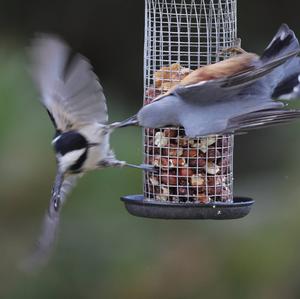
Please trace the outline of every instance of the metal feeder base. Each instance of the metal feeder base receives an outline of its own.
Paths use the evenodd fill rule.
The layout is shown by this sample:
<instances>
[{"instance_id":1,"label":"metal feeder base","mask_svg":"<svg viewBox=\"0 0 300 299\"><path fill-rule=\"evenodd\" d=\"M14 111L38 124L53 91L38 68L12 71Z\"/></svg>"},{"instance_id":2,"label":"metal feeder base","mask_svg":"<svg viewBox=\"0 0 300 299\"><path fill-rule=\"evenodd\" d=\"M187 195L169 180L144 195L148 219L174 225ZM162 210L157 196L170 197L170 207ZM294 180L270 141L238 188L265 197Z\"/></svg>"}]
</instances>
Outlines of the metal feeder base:
<instances>
[{"instance_id":1,"label":"metal feeder base","mask_svg":"<svg viewBox=\"0 0 300 299\"><path fill-rule=\"evenodd\" d=\"M164 219L214 219L219 220L232 219L236 219L244 217L249 213L254 202L252 199L243 197L235 197L233 203L221 203L223 202L205 204L195 203L188 203L190 204L180 203L160 202L152 200L145 200L143 195L131 195L120 198L124 203L127 210L131 215L142 217Z\"/></svg>"}]
</instances>

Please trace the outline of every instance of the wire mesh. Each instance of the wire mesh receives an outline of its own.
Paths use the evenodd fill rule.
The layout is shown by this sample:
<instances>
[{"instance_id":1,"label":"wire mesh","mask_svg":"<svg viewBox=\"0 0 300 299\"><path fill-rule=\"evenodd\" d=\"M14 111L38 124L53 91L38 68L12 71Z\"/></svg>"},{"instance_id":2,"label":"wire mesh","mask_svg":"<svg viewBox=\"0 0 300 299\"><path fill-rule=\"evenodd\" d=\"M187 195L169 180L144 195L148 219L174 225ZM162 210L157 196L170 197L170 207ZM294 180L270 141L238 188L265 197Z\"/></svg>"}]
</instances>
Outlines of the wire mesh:
<instances>
[{"instance_id":1,"label":"wire mesh","mask_svg":"<svg viewBox=\"0 0 300 299\"><path fill-rule=\"evenodd\" d=\"M222 50L236 45L236 0L145 0L145 17L144 88L144 105L150 103L153 99L174 87L193 70L205 65L217 62L228 57L228 52ZM183 128L165 128L161 129L144 129L144 151L145 163L156 165L159 170L158 174L144 173L144 192L145 198L163 201L184 202L200 202L204 203L218 201L231 202L233 198L232 192L233 176L232 172L233 156L233 135L211 136L193 139L186 139Z\"/></svg>"}]
</instances>

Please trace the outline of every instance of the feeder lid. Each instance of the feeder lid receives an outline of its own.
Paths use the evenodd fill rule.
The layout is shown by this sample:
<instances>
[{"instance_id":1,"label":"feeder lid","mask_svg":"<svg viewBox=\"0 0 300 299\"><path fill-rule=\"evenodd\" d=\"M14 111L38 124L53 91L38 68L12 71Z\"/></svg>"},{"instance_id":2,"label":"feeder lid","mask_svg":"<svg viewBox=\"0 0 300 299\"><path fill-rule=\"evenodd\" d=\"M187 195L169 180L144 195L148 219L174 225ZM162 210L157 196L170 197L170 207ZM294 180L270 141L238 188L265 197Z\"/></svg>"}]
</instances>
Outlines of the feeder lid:
<instances>
[{"instance_id":1,"label":"feeder lid","mask_svg":"<svg viewBox=\"0 0 300 299\"><path fill-rule=\"evenodd\" d=\"M164 219L216 219L220 220L229 219L235 219L244 217L249 213L254 202L252 199L244 197L235 197L232 203L228 203L218 202L205 204L199 203L183 203L161 202L153 200L145 200L144 195L131 195L120 198L124 202L126 208L129 213L135 216Z\"/></svg>"}]
</instances>

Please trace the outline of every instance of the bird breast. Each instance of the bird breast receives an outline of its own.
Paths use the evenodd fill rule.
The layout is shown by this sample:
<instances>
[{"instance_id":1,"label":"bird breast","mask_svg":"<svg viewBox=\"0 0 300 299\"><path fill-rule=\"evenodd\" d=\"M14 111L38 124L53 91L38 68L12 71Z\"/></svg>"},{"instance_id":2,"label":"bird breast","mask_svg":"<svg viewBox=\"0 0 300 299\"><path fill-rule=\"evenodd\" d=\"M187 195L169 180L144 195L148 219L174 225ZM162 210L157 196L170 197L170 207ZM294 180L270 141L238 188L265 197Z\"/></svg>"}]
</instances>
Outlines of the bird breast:
<instances>
[{"instance_id":1,"label":"bird breast","mask_svg":"<svg viewBox=\"0 0 300 299\"><path fill-rule=\"evenodd\" d=\"M169 95L158 101L155 101L141 108L137 115L138 120L140 125L144 127L153 128L158 128L170 125L175 125L173 126L179 125L179 120L178 115L181 111L182 106L179 98L174 95Z\"/></svg>"}]
</instances>

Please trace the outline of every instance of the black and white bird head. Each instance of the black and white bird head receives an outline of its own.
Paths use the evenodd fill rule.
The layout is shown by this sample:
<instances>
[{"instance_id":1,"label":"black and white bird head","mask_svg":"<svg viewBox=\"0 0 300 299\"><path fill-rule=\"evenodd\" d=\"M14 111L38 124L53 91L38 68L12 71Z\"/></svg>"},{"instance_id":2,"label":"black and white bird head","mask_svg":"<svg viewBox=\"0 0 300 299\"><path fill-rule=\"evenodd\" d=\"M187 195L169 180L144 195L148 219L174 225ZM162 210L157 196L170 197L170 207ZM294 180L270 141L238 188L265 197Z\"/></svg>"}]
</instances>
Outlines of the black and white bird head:
<instances>
[{"instance_id":1,"label":"black and white bird head","mask_svg":"<svg viewBox=\"0 0 300 299\"><path fill-rule=\"evenodd\" d=\"M54 138L52 142L56 155L57 162L59 171L65 175L70 174L80 173L85 162L87 158L89 148L93 146L97 146L97 144L93 144L89 143L87 139L80 133L74 130L75 131L70 131L62 133Z\"/></svg>"}]
</instances>

